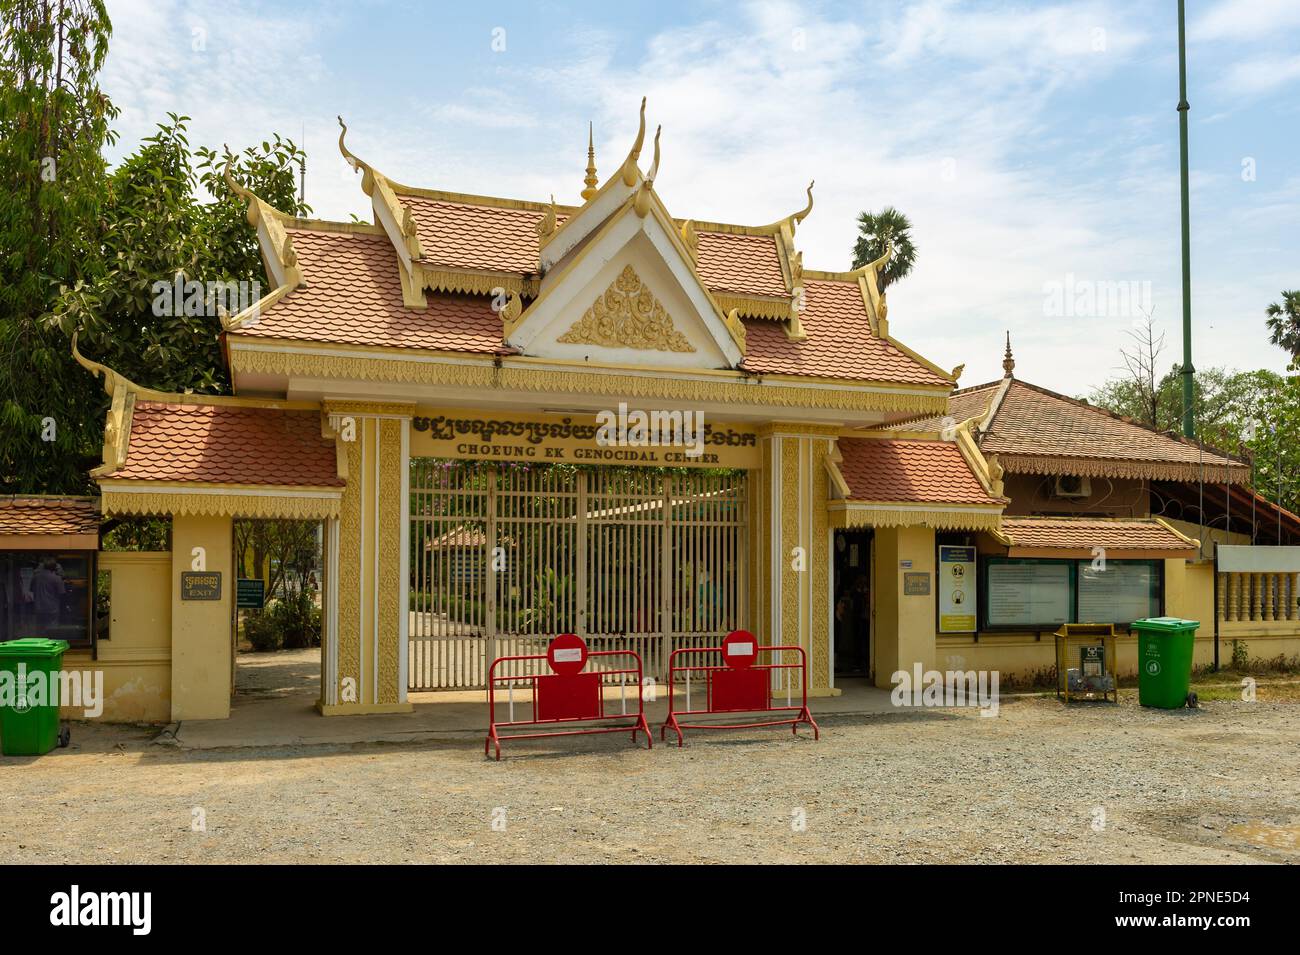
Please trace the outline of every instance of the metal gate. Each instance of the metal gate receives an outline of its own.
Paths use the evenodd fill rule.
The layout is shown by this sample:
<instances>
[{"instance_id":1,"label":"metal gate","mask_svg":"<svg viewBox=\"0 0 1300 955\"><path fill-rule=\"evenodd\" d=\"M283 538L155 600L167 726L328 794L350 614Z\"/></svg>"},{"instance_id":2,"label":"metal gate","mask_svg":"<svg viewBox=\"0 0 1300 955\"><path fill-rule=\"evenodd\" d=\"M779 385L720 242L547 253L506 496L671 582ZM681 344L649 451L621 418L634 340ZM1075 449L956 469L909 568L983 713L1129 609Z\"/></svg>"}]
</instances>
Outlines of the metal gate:
<instances>
[{"instance_id":1,"label":"metal gate","mask_svg":"<svg viewBox=\"0 0 1300 955\"><path fill-rule=\"evenodd\" d=\"M543 653L551 636L567 631L584 637L592 649L634 649L642 655L646 675L664 679L673 648L716 645L720 637L747 624L747 481L745 472L497 464L418 458L411 460L411 545L409 689L483 688L489 662L499 656Z\"/></svg>"}]
</instances>

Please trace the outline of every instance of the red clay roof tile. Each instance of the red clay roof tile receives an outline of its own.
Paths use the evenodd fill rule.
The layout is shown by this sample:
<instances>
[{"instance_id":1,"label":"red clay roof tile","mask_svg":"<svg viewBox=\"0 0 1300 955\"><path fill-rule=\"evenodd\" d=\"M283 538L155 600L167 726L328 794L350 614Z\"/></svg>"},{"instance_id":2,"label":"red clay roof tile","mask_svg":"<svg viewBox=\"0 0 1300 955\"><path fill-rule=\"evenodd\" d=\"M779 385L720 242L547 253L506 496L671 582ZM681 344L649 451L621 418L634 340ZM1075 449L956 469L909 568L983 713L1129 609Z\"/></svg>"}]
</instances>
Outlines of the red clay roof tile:
<instances>
[{"instance_id":1,"label":"red clay roof tile","mask_svg":"<svg viewBox=\"0 0 1300 955\"><path fill-rule=\"evenodd\" d=\"M237 333L245 337L493 354L502 348L502 325L487 296L426 293L426 309L406 308L402 299L397 257L386 235L372 233L289 228L296 255L306 283L269 307L256 324L242 326ZM755 372L937 386L949 385L948 379L914 359L888 341L873 337L857 283L829 280L807 280L802 320L807 339L791 342L781 322L748 319L746 369ZM497 250L501 258L476 258L476 268L521 264L524 245L506 243ZM510 231L533 212L508 209L491 210L516 215L490 220L489 239ZM426 200L426 208L435 207L449 217L456 205ZM535 234L529 233L526 248L535 256ZM724 244L753 237L727 235ZM446 261L449 266L464 267L468 260ZM745 241L730 244L732 249L745 247Z\"/></svg>"},{"instance_id":2,"label":"red clay roof tile","mask_svg":"<svg viewBox=\"0 0 1300 955\"><path fill-rule=\"evenodd\" d=\"M955 443L935 440L839 438L837 444L843 460L838 467L849 487L852 500L861 501L933 503L940 504L1001 505L1006 502L987 494Z\"/></svg>"},{"instance_id":3,"label":"red clay roof tile","mask_svg":"<svg viewBox=\"0 0 1300 955\"><path fill-rule=\"evenodd\" d=\"M1111 520L1080 518L1004 517L1001 523L1001 532L1012 540L1012 549L1056 549L1076 551L1091 555L1094 547L1102 547L1112 556L1121 555L1126 551L1170 551L1172 556L1197 552L1197 545L1188 543L1175 533L1152 519Z\"/></svg>"},{"instance_id":4,"label":"red clay roof tile","mask_svg":"<svg viewBox=\"0 0 1300 955\"><path fill-rule=\"evenodd\" d=\"M7 535L94 535L98 533L100 518L97 502L94 498L33 496L0 497L0 536Z\"/></svg>"},{"instance_id":5,"label":"red clay roof tile","mask_svg":"<svg viewBox=\"0 0 1300 955\"><path fill-rule=\"evenodd\" d=\"M545 214L540 211L454 202L413 195L401 195L401 201L411 209L426 262L435 266L520 273L535 273L538 267L538 239L535 227Z\"/></svg>"},{"instance_id":6,"label":"red clay roof tile","mask_svg":"<svg viewBox=\"0 0 1300 955\"><path fill-rule=\"evenodd\" d=\"M808 280L805 284L805 308L800 317L807 338L802 341L791 341L786 334L783 324L767 320L746 320L746 354L744 368L756 372L895 382L931 386L951 384L948 379L912 358L888 341L873 336L858 285L854 283L829 280Z\"/></svg>"},{"instance_id":7,"label":"red clay roof tile","mask_svg":"<svg viewBox=\"0 0 1300 955\"><path fill-rule=\"evenodd\" d=\"M754 235L725 233L697 232L697 270L704 283L713 291L734 295L762 295L788 299L790 295L782 272L774 235Z\"/></svg>"},{"instance_id":8,"label":"red clay roof tile","mask_svg":"<svg viewBox=\"0 0 1300 955\"><path fill-rule=\"evenodd\" d=\"M338 477L335 444L321 437L320 413L313 411L285 410L217 404L178 404L137 400L134 409L126 464L108 477L113 480L140 480L320 487L342 487L345 482Z\"/></svg>"},{"instance_id":9,"label":"red clay roof tile","mask_svg":"<svg viewBox=\"0 0 1300 955\"><path fill-rule=\"evenodd\" d=\"M1078 458L1166 465L1184 465L1193 470L1203 465L1211 476L1221 476L1225 467L1244 474L1249 467L1171 435L1162 434L1108 411L1014 378L988 429L978 441L984 454L1000 454L1009 471L1019 471L1015 458L1056 457L1073 459L1076 470ZM949 416L958 422L986 413L1002 382L994 382L954 392L950 398ZM929 417L891 426L896 429L919 430L939 430L943 426L941 417ZM1160 472L1151 476L1174 477Z\"/></svg>"},{"instance_id":10,"label":"red clay roof tile","mask_svg":"<svg viewBox=\"0 0 1300 955\"><path fill-rule=\"evenodd\" d=\"M355 345L367 345L491 353L501 347L502 324L488 297L428 293L426 310L407 308L402 300L398 261L387 236L361 233L290 230L299 264L308 282L266 310L256 325L242 327L238 334L256 338L293 339Z\"/></svg>"}]
</instances>

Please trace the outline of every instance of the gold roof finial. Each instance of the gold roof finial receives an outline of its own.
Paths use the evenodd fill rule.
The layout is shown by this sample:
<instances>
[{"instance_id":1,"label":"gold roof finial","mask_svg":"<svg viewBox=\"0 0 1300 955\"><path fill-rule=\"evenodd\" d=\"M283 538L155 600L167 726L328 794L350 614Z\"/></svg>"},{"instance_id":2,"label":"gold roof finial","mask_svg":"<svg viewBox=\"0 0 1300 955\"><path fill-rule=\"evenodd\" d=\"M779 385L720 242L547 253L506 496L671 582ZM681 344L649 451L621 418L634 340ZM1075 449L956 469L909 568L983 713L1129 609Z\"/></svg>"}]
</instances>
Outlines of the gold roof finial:
<instances>
[{"instance_id":1,"label":"gold roof finial","mask_svg":"<svg viewBox=\"0 0 1300 955\"><path fill-rule=\"evenodd\" d=\"M636 185L639 174L637 163L644 141L646 128L645 121L646 98L643 96L640 110L638 134L630 151L622 166L621 173L624 184L629 187Z\"/></svg>"},{"instance_id":2,"label":"gold roof finial","mask_svg":"<svg viewBox=\"0 0 1300 955\"><path fill-rule=\"evenodd\" d=\"M599 183L595 161L594 138L594 124L589 123L589 136L588 159L584 181L585 188L581 191L581 196L584 201L588 201L596 195Z\"/></svg>"},{"instance_id":3,"label":"gold roof finial","mask_svg":"<svg viewBox=\"0 0 1300 955\"><path fill-rule=\"evenodd\" d=\"M1015 363L1011 349L1009 331L1006 332L1006 343L1004 355L1004 359L1002 364L1006 377L1013 377L1013 372L1015 367Z\"/></svg>"},{"instance_id":4,"label":"gold roof finial","mask_svg":"<svg viewBox=\"0 0 1300 955\"><path fill-rule=\"evenodd\" d=\"M790 217L792 221L792 225L801 223L810 213L813 207L813 188L816 182L811 180L806 190L807 196L807 205L799 212Z\"/></svg>"}]
</instances>

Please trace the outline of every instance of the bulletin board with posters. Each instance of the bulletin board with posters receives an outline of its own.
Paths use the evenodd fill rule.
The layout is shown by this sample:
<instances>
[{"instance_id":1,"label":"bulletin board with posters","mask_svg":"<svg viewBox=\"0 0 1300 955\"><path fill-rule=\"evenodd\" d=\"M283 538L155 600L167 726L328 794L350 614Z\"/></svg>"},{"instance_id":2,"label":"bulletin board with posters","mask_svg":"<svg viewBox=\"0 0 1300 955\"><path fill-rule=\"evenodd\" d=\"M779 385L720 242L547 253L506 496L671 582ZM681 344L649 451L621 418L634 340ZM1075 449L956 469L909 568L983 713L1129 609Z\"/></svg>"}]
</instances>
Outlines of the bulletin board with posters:
<instances>
[{"instance_id":1,"label":"bulletin board with posters","mask_svg":"<svg viewBox=\"0 0 1300 955\"><path fill-rule=\"evenodd\" d=\"M978 597L976 567L976 549L972 546L955 546L941 545L938 549L938 633L970 633L978 630Z\"/></svg>"}]
</instances>

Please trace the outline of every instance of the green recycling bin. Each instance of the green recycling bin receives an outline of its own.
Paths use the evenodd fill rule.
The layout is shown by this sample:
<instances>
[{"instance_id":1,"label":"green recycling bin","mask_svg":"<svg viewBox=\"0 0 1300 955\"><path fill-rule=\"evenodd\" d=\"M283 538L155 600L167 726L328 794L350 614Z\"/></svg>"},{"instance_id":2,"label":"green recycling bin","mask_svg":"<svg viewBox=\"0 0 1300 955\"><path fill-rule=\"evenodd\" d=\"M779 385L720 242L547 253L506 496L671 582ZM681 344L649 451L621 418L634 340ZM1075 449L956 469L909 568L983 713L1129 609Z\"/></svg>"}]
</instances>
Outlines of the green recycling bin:
<instances>
[{"instance_id":1,"label":"green recycling bin","mask_svg":"<svg viewBox=\"0 0 1300 955\"><path fill-rule=\"evenodd\" d=\"M1173 617L1158 617L1134 621L1131 625L1138 637L1139 701L1142 706L1170 709L1196 705L1195 695L1189 693L1195 634L1200 622Z\"/></svg>"},{"instance_id":2,"label":"green recycling bin","mask_svg":"<svg viewBox=\"0 0 1300 955\"><path fill-rule=\"evenodd\" d=\"M67 733L60 733L59 706L59 675L63 655L69 646L66 641L41 638L23 638L0 643L0 679L4 685L3 699L0 703L0 748L5 756L22 755L43 755L58 745L67 745Z\"/></svg>"}]
</instances>

